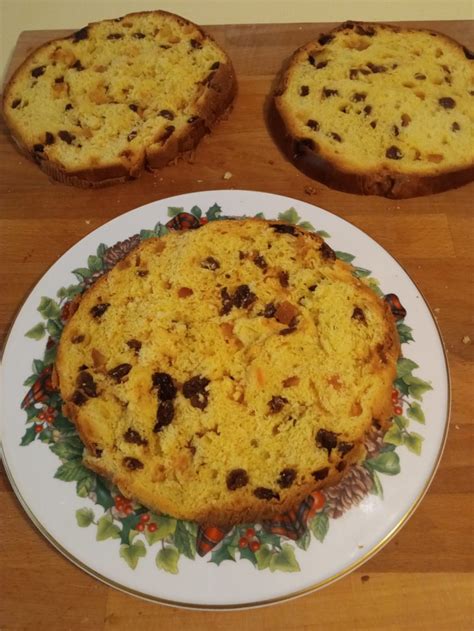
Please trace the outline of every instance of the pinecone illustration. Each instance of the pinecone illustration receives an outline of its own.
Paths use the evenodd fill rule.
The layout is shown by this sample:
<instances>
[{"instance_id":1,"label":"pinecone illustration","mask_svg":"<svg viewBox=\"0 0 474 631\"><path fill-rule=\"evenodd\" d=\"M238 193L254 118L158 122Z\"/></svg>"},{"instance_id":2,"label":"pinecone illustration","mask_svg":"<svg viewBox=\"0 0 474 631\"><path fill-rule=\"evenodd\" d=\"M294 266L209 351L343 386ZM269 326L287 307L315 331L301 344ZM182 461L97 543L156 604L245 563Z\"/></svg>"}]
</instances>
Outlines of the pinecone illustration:
<instances>
[{"instance_id":1,"label":"pinecone illustration","mask_svg":"<svg viewBox=\"0 0 474 631\"><path fill-rule=\"evenodd\" d=\"M367 451L367 458L371 458L377 455L380 451L383 445L384 441L384 437L386 430L383 428L372 425L364 440L364 445Z\"/></svg>"},{"instance_id":2,"label":"pinecone illustration","mask_svg":"<svg viewBox=\"0 0 474 631\"><path fill-rule=\"evenodd\" d=\"M106 250L103 258L106 269L110 269L130 252L134 248L140 243L140 236L136 234L131 237L123 241L117 243Z\"/></svg>"},{"instance_id":3,"label":"pinecone illustration","mask_svg":"<svg viewBox=\"0 0 474 631\"><path fill-rule=\"evenodd\" d=\"M326 500L326 504L328 515L332 518L337 518L341 516L353 506L357 505L368 493L372 488L373 482L369 472L362 465L354 465L348 469L341 481L336 486L323 490Z\"/></svg>"}]
</instances>

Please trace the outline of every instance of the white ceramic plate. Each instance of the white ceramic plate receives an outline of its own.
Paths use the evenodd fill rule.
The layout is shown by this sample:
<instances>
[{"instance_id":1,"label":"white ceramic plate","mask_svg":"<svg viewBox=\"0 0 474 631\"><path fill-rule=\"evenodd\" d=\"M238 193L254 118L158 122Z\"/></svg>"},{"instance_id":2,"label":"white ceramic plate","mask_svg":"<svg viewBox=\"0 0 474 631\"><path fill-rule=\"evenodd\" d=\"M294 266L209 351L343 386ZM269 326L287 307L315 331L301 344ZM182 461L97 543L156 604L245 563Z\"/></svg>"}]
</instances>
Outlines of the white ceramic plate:
<instances>
[{"instance_id":1,"label":"white ceramic plate","mask_svg":"<svg viewBox=\"0 0 474 631\"><path fill-rule=\"evenodd\" d=\"M360 230L333 214L306 203L277 195L246 191L210 191L183 195L155 202L127 213L94 231L62 256L35 286L15 320L3 356L1 423L3 458L13 489L38 530L69 559L94 576L119 589L155 601L179 606L202 608L235 608L276 602L303 594L325 585L351 571L377 552L407 520L426 492L442 453L449 415L449 381L444 353L438 330L422 295L400 265L378 244ZM202 558L194 554L195 532L192 527L152 519L137 530L139 515L133 514L132 537L120 542L120 513L104 517L104 506L95 504L94 484L92 480L80 484L81 473L66 462L72 452L65 452L66 474L80 482L66 482L54 477L61 462L46 443L65 440L44 418L27 423L25 410L19 407L29 388L22 384L31 374L32 360L43 358L46 337L41 342L24 335L33 328L32 337L40 337L42 324L49 325L49 333L57 334L53 321L59 317L54 303L42 300L41 315L37 310L43 296L55 298L59 288L79 282L70 272L80 267L85 276L89 256L94 255L102 242L110 246L158 223L169 221L168 207L181 207L187 211L197 204L204 212L217 202L225 215L252 215L262 211L267 218L276 218L293 206L302 221L310 221L316 230L329 233L328 242L334 250L355 254L354 265L371 270L384 293L393 293L399 297L407 312L402 335L415 338L401 347L405 356L418 365L406 362L401 367L405 400L402 418L383 451L365 469L375 481L372 493L338 519L327 517L328 504L310 520L312 534L307 534L298 543L275 536L272 537L257 528L255 537L248 540L258 541L250 555L249 548L238 548L238 538L246 532L241 531ZM156 520L155 537L169 533L162 541L154 541L148 525ZM89 258L92 272L100 267L100 259ZM36 403L36 409L44 412L42 403ZM28 429L25 446L19 446ZM157 567L156 556L164 548ZM77 483L82 497L76 494Z\"/></svg>"}]
</instances>

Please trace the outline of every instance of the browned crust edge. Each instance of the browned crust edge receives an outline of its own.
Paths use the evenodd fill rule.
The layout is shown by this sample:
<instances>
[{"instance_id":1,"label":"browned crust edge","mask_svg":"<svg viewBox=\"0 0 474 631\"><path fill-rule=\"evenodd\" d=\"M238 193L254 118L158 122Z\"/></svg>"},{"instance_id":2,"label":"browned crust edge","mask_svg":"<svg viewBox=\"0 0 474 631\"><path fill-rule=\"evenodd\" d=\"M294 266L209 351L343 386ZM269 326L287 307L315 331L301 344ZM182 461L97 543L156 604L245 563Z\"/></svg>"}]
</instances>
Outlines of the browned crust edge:
<instances>
[{"instance_id":1,"label":"browned crust edge","mask_svg":"<svg viewBox=\"0 0 474 631\"><path fill-rule=\"evenodd\" d=\"M351 172L339 167L336 162L325 157L318 153L318 148L305 143L305 139L295 137L286 126L277 104L278 96L286 89L287 74L296 56L312 42L309 42L296 50L280 71L278 82L271 101L268 116L270 130L277 144L295 166L307 176L319 181L336 190L363 195L376 195L394 199L402 199L433 194L460 187L474 180L474 165L469 167L440 174L423 176L400 174L384 168L377 171L361 174ZM328 34L332 35L346 29L351 25L370 26L390 30L397 33L402 31L417 32L422 31L447 39L465 52L467 48L447 35L430 29L407 29L388 24L348 21L331 30Z\"/></svg>"},{"instance_id":2,"label":"browned crust edge","mask_svg":"<svg viewBox=\"0 0 474 631\"><path fill-rule=\"evenodd\" d=\"M220 50L226 55L226 64L220 64L218 69L209 75L204 95L200 97L199 119L181 134L174 134L158 148L145 148L141 164L134 163L127 166L122 162L111 165L77 171L70 173L54 162L40 157L25 144L7 115L6 102L17 75L28 62L30 58L52 43L73 37L74 33L62 39L48 41L30 53L10 78L3 92L2 105L3 118L12 138L20 152L26 157L34 162L52 179L64 184L85 188L98 188L138 178L145 169L152 170L161 168L176 160L190 157L202 138L212 130L216 124L228 114L237 93L237 80L231 59L219 45ZM142 15L158 14L175 18L180 25L192 25L207 39L217 44L214 39L200 27L187 19L167 11L157 10L130 13L120 19ZM99 22L88 23L87 29Z\"/></svg>"}]
</instances>

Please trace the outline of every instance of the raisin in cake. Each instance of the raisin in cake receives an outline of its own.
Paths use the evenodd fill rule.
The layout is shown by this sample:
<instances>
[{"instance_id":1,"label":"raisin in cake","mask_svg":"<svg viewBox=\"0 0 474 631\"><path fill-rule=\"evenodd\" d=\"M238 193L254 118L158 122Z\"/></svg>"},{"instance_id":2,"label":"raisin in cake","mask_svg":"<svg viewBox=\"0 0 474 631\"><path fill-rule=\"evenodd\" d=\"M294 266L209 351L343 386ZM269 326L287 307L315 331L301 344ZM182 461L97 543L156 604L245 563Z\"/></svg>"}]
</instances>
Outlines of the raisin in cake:
<instances>
[{"instance_id":1,"label":"raisin in cake","mask_svg":"<svg viewBox=\"0 0 474 631\"><path fill-rule=\"evenodd\" d=\"M446 36L432 31L407 29L385 25L348 22L297 50L283 73L275 95L276 133L297 165L309 175L339 189L351 192L401 198L432 193L461 185L474 179L474 54Z\"/></svg>"},{"instance_id":2,"label":"raisin in cake","mask_svg":"<svg viewBox=\"0 0 474 631\"><path fill-rule=\"evenodd\" d=\"M56 367L66 413L75 423L87 448L84 464L114 481L124 494L153 509L181 518L223 525L269 518L293 507L314 490L338 481L345 467L364 458L363 439L374 423L387 428L391 412L391 391L400 347L393 318L387 304L353 274L353 267L337 259L330 247L317 235L281 223L250 219L212 222L199 229L146 240L87 291L62 334Z\"/></svg>"},{"instance_id":3,"label":"raisin in cake","mask_svg":"<svg viewBox=\"0 0 474 631\"><path fill-rule=\"evenodd\" d=\"M22 150L32 156L42 169L60 181L81 186L91 186L138 176L145 166L157 168L192 150L230 105L235 95L236 83L231 61L224 51L197 26L178 16L161 11L131 14L116 20L108 20L92 24L63 39L55 40L42 46L31 54L16 72L5 90L3 106L5 119L14 138Z\"/></svg>"}]
</instances>

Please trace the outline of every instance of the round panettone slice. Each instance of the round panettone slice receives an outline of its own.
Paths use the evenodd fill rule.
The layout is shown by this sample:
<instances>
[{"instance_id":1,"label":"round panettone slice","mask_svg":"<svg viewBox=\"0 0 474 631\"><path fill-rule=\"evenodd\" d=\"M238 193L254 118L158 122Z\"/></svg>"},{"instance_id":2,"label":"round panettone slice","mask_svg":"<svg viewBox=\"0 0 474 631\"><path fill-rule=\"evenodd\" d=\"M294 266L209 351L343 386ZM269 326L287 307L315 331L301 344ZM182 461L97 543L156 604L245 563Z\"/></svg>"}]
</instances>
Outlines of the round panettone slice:
<instances>
[{"instance_id":1,"label":"round panettone slice","mask_svg":"<svg viewBox=\"0 0 474 631\"><path fill-rule=\"evenodd\" d=\"M197 230L177 232L144 241L85 292L61 336L56 366L65 414L73 420L87 448L84 464L116 483L123 494L156 511L205 524L226 526L270 518L296 507L311 492L339 481L346 467L365 458L364 440L373 427L388 428L392 412L391 393L400 347L393 316L386 302L355 276L351 265L337 259L329 246L317 235L280 222L249 219L213 221Z\"/></svg>"},{"instance_id":2,"label":"round panettone slice","mask_svg":"<svg viewBox=\"0 0 474 631\"><path fill-rule=\"evenodd\" d=\"M196 25L178 16L162 11L129 14L121 18L94 23L65 38L52 41L32 52L11 78L4 92L3 105L4 118L14 139L25 154L32 157L45 172L62 182L83 187L97 186L138 176L145 166L152 169L164 166L174 159L190 153L230 106L236 93L236 80L232 64L226 53Z\"/></svg>"},{"instance_id":3,"label":"round panettone slice","mask_svg":"<svg viewBox=\"0 0 474 631\"><path fill-rule=\"evenodd\" d=\"M396 198L403 198L433 193L462 185L474 179L474 54L448 37L432 31L409 29L386 25L348 22L307 44L295 52L281 76L274 100L273 117L275 133L296 165L310 176L338 189L361 194L373 194Z\"/></svg>"}]
</instances>

